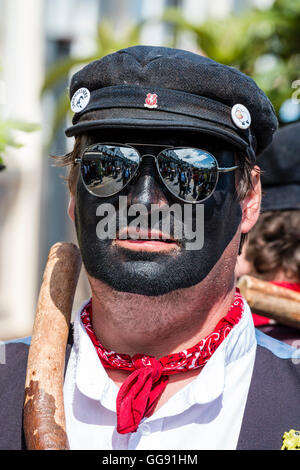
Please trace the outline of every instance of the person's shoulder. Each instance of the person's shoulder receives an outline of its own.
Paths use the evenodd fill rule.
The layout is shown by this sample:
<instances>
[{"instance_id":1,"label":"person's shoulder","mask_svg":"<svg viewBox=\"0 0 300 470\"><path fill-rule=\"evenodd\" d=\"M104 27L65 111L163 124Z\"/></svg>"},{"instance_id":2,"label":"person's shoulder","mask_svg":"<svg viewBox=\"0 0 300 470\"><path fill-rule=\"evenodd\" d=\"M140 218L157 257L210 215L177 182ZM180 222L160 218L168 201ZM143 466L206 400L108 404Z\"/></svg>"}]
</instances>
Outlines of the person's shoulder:
<instances>
[{"instance_id":1,"label":"person's shoulder","mask_svg":"<svg viewBox=\"0 0 300 470\"><path fill-rule=\"evenodd\" d=\"M22 412L24 396L24 391L28 353L29 349L30 338L22 338L22 339L1 343L0 380L0 420L1 424L0 431L0 449L18 449L22 448Z\"/></svg>"},{"instance_id":2,"label":"person's shoulder","mask_svg":"<svg viewBox=\"0 0 300 470\"><path fill-rule=\"evenodd\" d=\"M295 400L299 400L300 386L300 341L295 341L295 346L286 343L271 337L256 329L257 348L256 357L254 368L255 376L266 385L277 390L278 397L281 395L282 400L286 399L295 404Z\"/></svg>"},{"instance_id":3,"label":"person's shoulder","mask_svg":"<svg viewBox=\"0 0 300 470\"><path fill-rule=\"evenodd\" d=\"M237 449L242 450L279 450L282 445L282 439L286 432L294 429L299 431L300 415L299 401L300 385L300 349L273 338L256 329L257 348L255 361L250 385L238 444Z\"/></svg>"},{"instance_id":4,"label":"person's shoulder","mask_svg":"<svg viewBox=\"0 0 300 470\"><path fill-rule=\"evenodd\" d=\"M16 339L11 341L1 342L0 347L1 347L0 358L0 376L2 376L9 368L14 370L22 368L23 365L27 363L27 359L30 343L30 337L26 337L24 338Z\"/></svg>"},{"instance_id":5,"label":"person's shoulder","mask_svg":"<svg viewBox=\"0 0 300 470\"><path fill-rule=\"evenodd\" d=\"M12 389L19 384L23 386L25 378L28 354L30 342L30 338L23 338L18 340L3 342L1 343L0 372L0 398L3 394L7 394L7 389Z\"/></svg>"},{"instance_id":6,"label":"person's shoulder","mask_svg":"<svg viewBox=\"0 0 300 470\"><path fill-rule=\"evenodd\" d=\"M259 348L263 353L274 356L275 358L282 359L288 359L292 360L295 365L300 364L300 330L299 333L299 340L295 340L293 345L284 342L280 340L274 338L268 335L257 329L255 329L256 335L257 344Z\"/></svg>"}]
</instances>

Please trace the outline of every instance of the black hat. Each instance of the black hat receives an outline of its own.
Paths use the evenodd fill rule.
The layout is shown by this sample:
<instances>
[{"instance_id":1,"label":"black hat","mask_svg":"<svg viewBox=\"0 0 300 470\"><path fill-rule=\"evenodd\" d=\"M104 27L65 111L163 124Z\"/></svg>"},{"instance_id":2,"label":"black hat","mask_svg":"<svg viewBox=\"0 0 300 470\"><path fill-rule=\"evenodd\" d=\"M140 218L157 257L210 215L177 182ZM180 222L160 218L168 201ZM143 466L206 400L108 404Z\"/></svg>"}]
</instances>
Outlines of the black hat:
<instances>
[{"instance_id":1,"label":"black hat","mask_svg":"<svg viewBox=\"0 0 300 470\"><path fill-rule=\"evenodd\" d=\"M280 128L274 135L274 139L270 146L266 149L258 159L258 163L263 171L261 180L264 194L262 201L262 211L293 210L300 210L300 121Z\"/></svg>"},{"instance_id":2,"label":"black hat","mask_svg":"<svg viewBox=\"0 0 300 470\"><path fill-rule=\"evenodd\" d=\"M220 137L236 145L253 158L271 142L273 133L277 127L277 119L272 105L264 93L251 78L234 68L220 64L206 57L187 51L163 47L141 46L134 46L106 56L87 65L72 77L70 88L71 107L74 112L73 125L66 130L66 136L72 136L100 128L144 128L159 129L164 128L200 131Z\"/></svg>"}]
</instances>

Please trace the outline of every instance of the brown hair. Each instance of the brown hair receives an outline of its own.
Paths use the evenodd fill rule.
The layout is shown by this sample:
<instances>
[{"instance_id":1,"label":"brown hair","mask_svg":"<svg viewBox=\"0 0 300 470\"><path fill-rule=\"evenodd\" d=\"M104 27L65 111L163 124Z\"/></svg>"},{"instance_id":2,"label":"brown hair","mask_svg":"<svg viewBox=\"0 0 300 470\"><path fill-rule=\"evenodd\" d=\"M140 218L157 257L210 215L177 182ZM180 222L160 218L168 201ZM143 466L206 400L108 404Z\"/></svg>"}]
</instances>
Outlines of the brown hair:
<instances>
[{"instance_id":1,"label":"brown hair","mask_svg":"<svg viewBox=\"0 0 300 470\"><path fill-rule=\"evenodd\" d=\"M251 231L249 235L249 241L246 252L246 259L252 263L255 273L263 277L269 277L281 271L287 278L295 278L300 280L300 211L280 211L266 212L261 215L257 223Z\"/></svg>"},{"instance_id":2,"label":"brown hair","mask_svg":"<svg viewBox=\"0 0 300 470\"><path fill-rule=\"evenodd\" d=\"M55 165L59 167L69 167L68 175L66 179L70 193L75 195L76 186L79 173L79 165L75 163L75 159L81 157L86 146L88 141L88 137L86 135L82 135L75 138L75 143L73 149L68 153L62 156L52 155L52 157L55 161Z\"/></svg>"}]
</instances>

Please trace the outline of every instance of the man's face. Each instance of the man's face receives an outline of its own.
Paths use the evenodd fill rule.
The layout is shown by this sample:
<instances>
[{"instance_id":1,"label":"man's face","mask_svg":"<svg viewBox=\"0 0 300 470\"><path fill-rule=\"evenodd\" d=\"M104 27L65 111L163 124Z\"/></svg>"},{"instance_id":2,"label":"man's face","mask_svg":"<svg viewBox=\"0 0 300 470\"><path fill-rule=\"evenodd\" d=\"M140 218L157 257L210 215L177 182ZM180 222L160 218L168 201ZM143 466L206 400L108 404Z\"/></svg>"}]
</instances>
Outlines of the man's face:
<instances>
[{"instance_id":1,"label":"man's face","mask_svg":"<svg viewBox=\"0 0 300 470\"><path fill-rule=\"evenodd\" d=\"M192 223L194 230L198 221L196 219L196 205L192 205L179 200L168 191L160 179L154 158L147 156L143 159L135 179L118 194L105 198L100 198L89 193L79 176L77 186L75 208L75 218L78 240L84 265L89 276L106 283L115 290L151 296L162 295L181 288L191 287L201 282L209 273L218 261L227 246L232 240L241 222L242 213L240 203L236 200L235 183L235 172L220 174L218 184L212 196L203 202L204 208L204 217L201 221L204 237L204 243L201 249L188 249L188 240L184 238L177 240L142 242L117 239L100 239L95 230L101 218L95 214L99 205L108 203L113 205L118 216L119 204L119 196L126 196L129 208L132 204L142 204L149 209L149 222L152 204L167 205L180 204L183 214L185 203L192 207L192 217L182 223ZM177 147L182 146L199 148L214 154L220 167L235 166L234 150L223 141L203 135L180 133L174 131L154 132L133 132L119 131L103 131L90 136L88 144L100 142L104 143L137 143L150 144L144 149L147 155L157 152L151 145L159 144Z\"/></svg>"}]
</instances>

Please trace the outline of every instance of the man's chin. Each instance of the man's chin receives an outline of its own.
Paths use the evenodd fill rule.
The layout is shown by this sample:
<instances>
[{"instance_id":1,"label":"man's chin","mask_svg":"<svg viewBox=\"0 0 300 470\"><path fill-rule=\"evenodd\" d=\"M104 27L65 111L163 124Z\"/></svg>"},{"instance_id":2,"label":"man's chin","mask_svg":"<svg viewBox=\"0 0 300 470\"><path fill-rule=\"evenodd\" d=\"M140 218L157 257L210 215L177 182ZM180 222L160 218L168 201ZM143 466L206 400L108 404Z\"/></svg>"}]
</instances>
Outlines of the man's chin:
<instances>
[{"instance_id":1,"label":"man's chin","mask_svg":"<svg viewBox=\"0 0 300 470\"><path fill-rule=\"evenodd\" d=\"M80 244L83 263L89 276L102 282L116 291L149 296L161 296L177 290L194 286L203 280L213 267L214 258L208 256L205 250L191 251L184 248L184 243L180 246L176 245L172 249L166 248L162 250L158 249L145 249L138 248L138 243L127 246L116 243L112 240L99 241L95 244L85 242ZM134 245L138 249L133 249Z\"/></svg>"},{"instance_id":2,"label":"man's chin","mask_svg":"<svg viewBox=\"0 0 300 470\"><path fill-rule=\"evenodd\" d=\"M163 280L159 274L160 269L155 266L155 262L147 262L148 266L145 266L145 261L141 266L141 261L132 262L127 262L117 277L111 273L104 276L96 277L98 278L93 277L95 286L95 281L99 280L115 291L124 293L141 295L146 296L160 296L171 292L178 289L180 287L172 284L172 280L165 277Z\"/></svg>"},{"instance_id":3,"label":"man's chin","mask_svg":"<svg viewBox=\"0 0 300 470\"><path fill-rule=\"evenodd\" d=\"M89 260L83 259L87 272L95 281L99 280L114 290L124 292L148 296L160 296L183 287L182 282L182 278L187 276L181 272L184 267L184 263L182 259L182 251L178 249L178 245L171 250L132 249L125 246L113 243L100 255L98 260L89 258Z\"/></svg>"}]
</instances>

